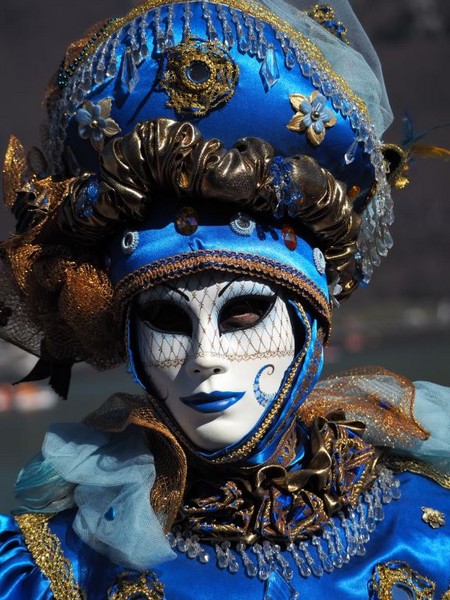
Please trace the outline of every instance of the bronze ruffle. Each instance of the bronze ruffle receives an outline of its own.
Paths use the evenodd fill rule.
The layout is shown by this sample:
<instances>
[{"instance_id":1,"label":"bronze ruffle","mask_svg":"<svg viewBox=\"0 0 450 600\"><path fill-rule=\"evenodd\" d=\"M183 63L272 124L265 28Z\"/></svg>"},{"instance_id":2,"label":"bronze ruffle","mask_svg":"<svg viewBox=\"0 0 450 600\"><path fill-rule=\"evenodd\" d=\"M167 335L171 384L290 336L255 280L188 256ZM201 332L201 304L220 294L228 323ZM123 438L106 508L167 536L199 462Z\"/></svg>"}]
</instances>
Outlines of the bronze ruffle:
<instances>
[{"instance_id":1,"label":"bronze ruffle","mask_svg":"<svg viewBox=\"0 0 450 600\"><path fill-rule=\"evenodd\" d=\"M361 492L368 488L375 476L377 453L373 447L362 440L360 435L365 427L359 422L346 422L341 414L329 416L329 420L318 418L311 429L311 456L307 465L298 470L289 471L284 467L276 465L265 465L246 478L234 477L224 480L211 474L205 479L190 482L180 513L183 527L206 539L222 538L241 539L252 542L258 539L268 539L273 541L305 539L320 530L338 510L355 505Z\"/></svg>"},{"instance_id":2,"label":"bronze ruffle","mask_svg":"<svg viewBox=\"0 0 450 600\"><path fill-rule=\"evenodd\" d=\"M183 526L204 539L227 538L231 540L244 539L249 542L261 538L272 540L303 539L318 531L340 509L355 506L359 495L368 488L376 475L377 450L360 438L365 426L360 422L345 421L342 413L331 414L328 419L318 417L311 429L309 461L299 470L289 471L283 465L271 464L258 468L231 470L227 467L197 470L195 466L190 466L188 480L186 455L173 434L163 425L146 399L117 393L84 421L90 425L106 431L122 431L131 423L147 428L150 447L155 456L157 477L151 493L152 505L169 530L175 518Z\"/></svg>"},{"instance_id":3,"label":"bronze ruffle","mask_svg":"<svg viewBox=\"0 0 450 600\"><path fill-rule=\"evenodd\" d=\"M111 235L144 220L152 210L165 210L157 205L167 194L194 199L200 202L244 209L270 219L278 202L271 174L273 150L269 144L257 138L247 138L239 141L228 151L218 139L204 140L193 124L158 118L138 125L133 132L109 143L101 154L100 194L91 216L81 216L79 193L89 174L60 182L45 173L45 160L37 150L27 157L21 143L12 137L6 155L4 171L4 198L18 220L17 234L1 244L0 305L1 337L39 355L44 354L55 365L61 357L66 364L84 360L99 368L107 368L123 361L125 353L111 286L104 261L104 246ZM356 267L354 258L359 221L345 193L345 187L308 156L286 159L292 166L292 175L302 191L298 226L309 231L326 256L330 280L340 277L341 299L347 296L356 286Z\"/></svg>"}]
</instances>

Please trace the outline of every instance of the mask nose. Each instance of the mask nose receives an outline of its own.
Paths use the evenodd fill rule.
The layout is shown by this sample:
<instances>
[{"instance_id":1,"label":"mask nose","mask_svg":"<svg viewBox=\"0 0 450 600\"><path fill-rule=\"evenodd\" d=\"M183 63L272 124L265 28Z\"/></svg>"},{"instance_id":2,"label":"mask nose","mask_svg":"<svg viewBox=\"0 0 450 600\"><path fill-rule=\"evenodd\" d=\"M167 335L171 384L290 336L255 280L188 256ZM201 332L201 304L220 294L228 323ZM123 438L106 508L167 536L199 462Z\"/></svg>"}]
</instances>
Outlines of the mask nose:
<instances>
[{"instance_id":1,"label":"mask nose","mask_svg":"<svg viewBox=\"0 0 450 600\"><path fill-rule=\"evenodd\" d=\"M189 359L186 364L187 371L191 377L196 377L200 379L206 379L214 375L222 374L228 372L228 362L225 357L208 354L197 355Z\"/></svg>"}]
</instances>

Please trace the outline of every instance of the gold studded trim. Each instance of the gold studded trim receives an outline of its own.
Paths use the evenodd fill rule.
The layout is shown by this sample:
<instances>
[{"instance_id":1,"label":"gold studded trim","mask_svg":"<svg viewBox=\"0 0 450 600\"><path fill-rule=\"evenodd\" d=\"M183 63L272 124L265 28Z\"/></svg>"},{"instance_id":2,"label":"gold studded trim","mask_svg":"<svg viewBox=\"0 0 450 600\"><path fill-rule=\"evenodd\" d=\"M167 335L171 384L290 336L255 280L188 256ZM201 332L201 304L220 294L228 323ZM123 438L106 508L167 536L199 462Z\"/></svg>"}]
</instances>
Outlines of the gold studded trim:
<instances>
[{"instance_id":1,"label":"gold studded trim","mask_svg":"<svg viewBox=\"0 0 450 600\"><path fill-rule=\"evenodd\" d=\"M226 0L226 6L239 10L264 21L269 24L275 29L285 32L291 40L297 42L312 60L316 62L329 78L333 79L358 107L365 117L370 121L370 119L366 105L362 99L353 92L346 80L335 72L320 50L313 42L271 11L260 5L246 0ZM123 28L128 22L149 11L168 4L175 4L170 0L149 0L141 3L122 18L116 19L108 24L97 38L87 47L83 51L84 60L94 53L101 44L115 32ZM212 4L221 4L220 0L207 0Z\"/></svg>"},{"instance_id":2,"label":"gold studded trim","mask_svg":"<svg viewBox=\"0 0 450 600\"><path fill-rule=\"evenodd\" d=\"M64 555L58 537L50 531L48 523L53 515L37 513L27 513L15 517L24 537L26 545L31 553L35 562L49 582L55 600L87 600L87 597L75 580L70 561Z\"/></svg>"},{"instance_id":3,"label":"gold studded trim","mask_svg":"<svg viewBox=\"0 0 450 600\"><path fill-rule=\"evenodd\" d=\"M382 461L387 467L395 472L410 472L427 477L445 489L450 490L450 476L440 472L433 468L428 464L417 460L389 455L384 455Z\"/></svg>"}]
</instances>

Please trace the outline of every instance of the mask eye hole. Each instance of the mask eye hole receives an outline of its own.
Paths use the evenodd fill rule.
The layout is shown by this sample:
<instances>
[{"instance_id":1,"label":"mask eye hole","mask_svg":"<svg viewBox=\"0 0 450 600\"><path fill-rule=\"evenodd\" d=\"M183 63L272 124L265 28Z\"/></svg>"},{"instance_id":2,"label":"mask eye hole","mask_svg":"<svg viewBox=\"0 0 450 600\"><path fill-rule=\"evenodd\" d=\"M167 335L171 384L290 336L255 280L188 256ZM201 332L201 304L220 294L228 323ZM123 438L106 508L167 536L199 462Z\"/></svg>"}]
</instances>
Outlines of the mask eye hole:
<instances>
[{"instance_id":1,"label":"mask eye hole","mask_svg":"<svg viewBox=\"0 0 450 600\"><path fill-rule=\"evenodd\" d=\"M143 305L137 304L137 313L139 317L147 326L156 331L173 334L179 334L191 336L192 332L192 324L189 315L183 308L172 302L160 300L155 300Z\"/></svg>"},{"instance_id":2,"label":"mask eye hole","mask_svg":"<svg viewBox=\"0 0 450 600\"><path fill-rule=\"evenodd\" d=\"M251 328L255 326L266 317L275 304L276 296L253 295L255 296L241 296L228 301L223 307L219 316L219 330L220 334Z\"/></svg>"}]
</instances>

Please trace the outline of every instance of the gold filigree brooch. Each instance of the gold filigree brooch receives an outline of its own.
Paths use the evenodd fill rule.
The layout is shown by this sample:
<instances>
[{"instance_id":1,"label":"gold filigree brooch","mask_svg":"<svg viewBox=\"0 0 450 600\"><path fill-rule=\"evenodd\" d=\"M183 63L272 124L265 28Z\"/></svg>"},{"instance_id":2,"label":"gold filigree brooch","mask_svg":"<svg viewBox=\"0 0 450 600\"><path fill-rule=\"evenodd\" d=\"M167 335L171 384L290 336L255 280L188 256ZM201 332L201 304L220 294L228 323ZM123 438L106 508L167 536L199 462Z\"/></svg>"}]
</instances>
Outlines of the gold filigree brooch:
<instances>
[{"instance_id":1,"label":"gold filigree brooch","mask_svg":"<svg viewBox=\"0 0 450 600\"><path fill-rule=\"evenodd\" d=\"M160 83L169 96L168 106L173 107L178 113L202 116L229 101L235 92L239 75L239 68L231 58L225 47L218 43L190 38L173 47L167 48L165 71Z\"/></svg>"}]
</instances>

